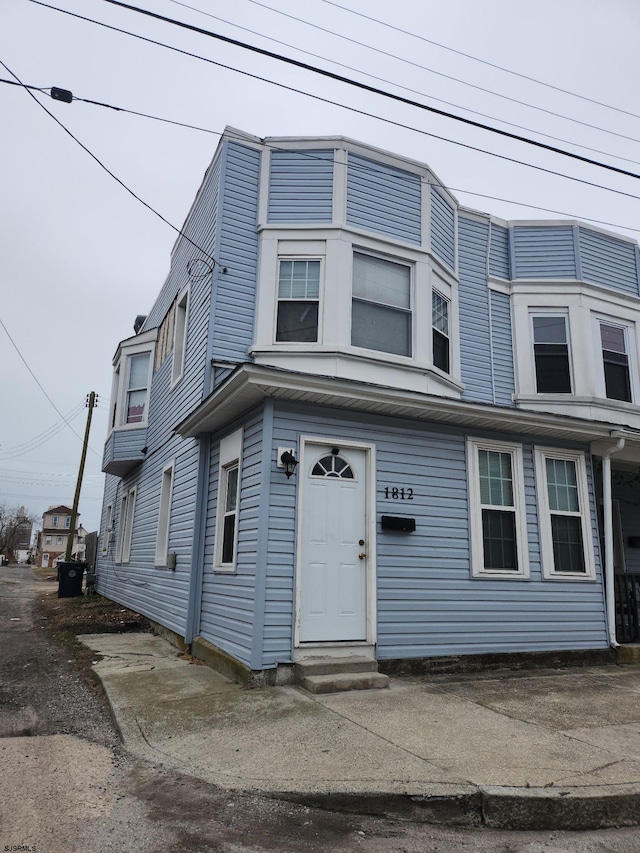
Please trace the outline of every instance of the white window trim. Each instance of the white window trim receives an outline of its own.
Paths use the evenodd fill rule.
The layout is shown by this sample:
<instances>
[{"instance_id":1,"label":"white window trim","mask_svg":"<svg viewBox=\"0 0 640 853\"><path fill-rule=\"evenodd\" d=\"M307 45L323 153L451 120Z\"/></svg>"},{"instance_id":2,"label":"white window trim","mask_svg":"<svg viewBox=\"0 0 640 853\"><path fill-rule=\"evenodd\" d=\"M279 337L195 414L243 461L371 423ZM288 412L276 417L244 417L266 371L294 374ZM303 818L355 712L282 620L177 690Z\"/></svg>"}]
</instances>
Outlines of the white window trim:
<instances>
[{"instance_id":1,"label":"white window trim","mask_svg":"<svg viewBox=\"0 0 640 853\"><path fill-rule=\"evenodd\" d=\"M608 401L613 405L636 405L640 397L640 377L638 371L638 365L635 329L635 323L627 320L596 312L592 312L592 318L594 341L594 350L597 354L596 360L597 366L597 392L599 397ZM623 330L628 364L631 395L631 401L622 401L607 397L601 336L600 329L601 324L619 328Z\"/></svg>"},{"instance_id":2,"label":"white window trim","mask_svg":"<svg viewBox=\"0 0 640 853\"><path fill-rule=\"evenodd\" d=\"M111 542L113 529L113 503L111 502L106 505L105 514L105 523L102 540L102 554L105 555L108 553Z\"/></svg>"},{"instance_id":3,"label":"white window trim","mask_svg":"<svg viewBox=\"0 0 640 853\"><path fill-rule=\"evenodd\" d=\"M523 454L521 445L485 439L478 439L467 437L467 455L469 502L471 558L471 574L474 578L478 577L509 580L529 578L529 555L523 465ZM510 453L512 461L513 491L518 571L487 569L484 565L484 554L482 512L480 489L478 450Z\"/></svg>"},{"instance_id":4,"label":"white window trim","mask_svg":"<svg viewBox=\"0 0 640 853\"><path fill-rule=\"evenodd\" d=\"M45 538L45 544L47 545L51 545L52 543L52 536L50 535L46 535Z\"/></svg>"},{"instance_id":5,"label":"white window trim","mask_svg":"<svg viewBox=\"0 0 640 853\"><path fill-rule=\"evenodd\" d=\"M135 486L125 493L121 499L118 537L115 563L128 563L130 559L131 548L137 488Z\"/></svg>"},{"instance_id":6,"label":"white window trim","mask_svg":"<svg viewBox=\"0 0 640 853\"><path fill-rule=\"evenodd\" d=\"M220 441L218 481L216 515L216 528L213 571L224 573L235 573L237 568L238 533L239 527L240 500L242 481L242 457L243 429L241 428L227 436ZM238 469L238 495L236 513L236 521L234 535L233 561L229 563L222 563L222 553L225 511L227 471L237 465Z\"/></svg>"},{"instance_id":7,"label":"white window trim","mask_svg":"<svg viewBox=\"0 0 640 853\"><path fill-rule=\"evenodd\" d=\"M285 346L295 348L307 348L322 344L323 317L324 289L325 255L311 252L301 254L290 252L277 254L275 290L275 308L273 318L272 339L273 345L278 347ZM299 342L293 341L283 342L277 340L277 331L278 311L280 302L279 289L280 266L282 261L316 261L320 263L319 276L318 307L317 340L313 342ZM281 301L303 301L301 300L288 300L284 299ZM316 300L307 300L311 302Z\"/></svg>"},{"instance_id":8,"label":"white window trim","mask_svg":"<svg viewBox=\"0 0 640 853\"><path fill-rule=\"evenodd\" d=\"M190 293L190 288L186 287L177 298L174 326L174 343L172 361L171 390L180 382L184 374L189 311Z\"/></svg>"},{"instance_id":9,"label":"white window trim","mask_svg":"<svg viewBox=\"0 0 640 853\"><path fill-rule=\"evenodd\" d=\"M175 465L175 459L163 467L162 473L158 516L158 520L154 563L156 567L166 566L169 546L169 537L172 499Z\"/></svg>"},{"instance_id":10,"label":"white window trim","mask_svg":"<svg viewBox=\"0 0 640 853\"><path fill-rule=\"evenodd\" d=\"M535 451L536 482L538 497L542 566L543 578L549 580L594 581L596 577L589 495L585 456L583 452L536 446ZM548 458L575 461L579 504L582 523L583 551L585 563L585 573L555 571L551 522L551 512L549 507L545 460Z\"/></svg>"},{"instance_id":11,"label":"white window trim","mask_svg":"<svg viewBox=\"0 0 640 853\"><path fill-rule=\"evenodd\" d=\"M55 527L59 527L59 516L53 516L52 522L52 526Z\"/></svg>"}]
</instances>

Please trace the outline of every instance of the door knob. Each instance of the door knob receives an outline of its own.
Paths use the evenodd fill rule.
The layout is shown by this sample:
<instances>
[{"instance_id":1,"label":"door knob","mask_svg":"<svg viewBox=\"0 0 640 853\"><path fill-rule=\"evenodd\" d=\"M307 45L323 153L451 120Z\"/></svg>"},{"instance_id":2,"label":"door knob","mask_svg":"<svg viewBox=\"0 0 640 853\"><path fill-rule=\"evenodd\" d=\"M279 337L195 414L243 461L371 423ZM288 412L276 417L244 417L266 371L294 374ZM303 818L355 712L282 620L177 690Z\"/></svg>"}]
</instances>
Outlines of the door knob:
<instances>
[{"instance_id":1,"label":"door knob","mask_svg":"<svg viewBox=\"0 0 640 853\"><path fill-rule=\"evenodd\" d=\"M360 552L358 555L359 559L361 560L365 559L367 555L366 554L365 552Z\"/></svg>"}]
</instances>

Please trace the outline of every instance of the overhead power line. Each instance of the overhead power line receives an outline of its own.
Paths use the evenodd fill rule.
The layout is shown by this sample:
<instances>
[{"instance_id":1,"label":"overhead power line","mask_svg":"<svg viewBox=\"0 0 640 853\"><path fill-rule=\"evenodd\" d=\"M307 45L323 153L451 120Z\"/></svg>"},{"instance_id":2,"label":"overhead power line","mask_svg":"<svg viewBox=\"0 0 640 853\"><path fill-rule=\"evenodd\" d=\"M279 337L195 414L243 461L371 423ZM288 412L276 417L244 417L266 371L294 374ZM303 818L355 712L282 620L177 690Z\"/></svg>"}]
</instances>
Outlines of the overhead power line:
<instances>
[{"instance_id":1,"label":"overhead power line","mask_svg":"<svg viewBox=\"0 0 640 853\"><path fill-rule=\"evenodd\" d=\"M535 134L542 137L616 159L640 165L640 161L618 155L590 146L550 134L491 115L424 92L347 64L302 48L301 47L267 35L258 31L238 24L178 0L169 0L174 4L190 10L266 40L294 50L298 52L363 75L369 78L421 96L429 100L462 110L467 113L499 122L504 125ZM595 128L606 133L610 132L604 128ZM640 143L640 139L632 140Z\"/></svg>"},{"instance_id":2,"label":"overhead power line","mask_svg":"<svg viewBox=\"0 0 640 853\"><path fill-rule=\"evenodd\" d=\"M438 182L435 186L451 192L465 193L472 196L505 203L540 211L550 213L609 227L640 233L640 228L633 227L625 224L597 219L580 214L554 209L533 204L470 190L465 188L454 187ZM223 131L215 130L147 113L72 95L72 100L115 111L169 124L218 136L223 136ZM266 148L278 152L285 152L291 150L286 148L262 141ZM321 158L308 151L298 151L300 155L310 159L320 160ZM383 170L375 168L371 163L367 168L368 173L388 174ZM351 170L365 169L358 164L353 162L348 165ZM337 163L339 167L347 167L347 163ZM42 87L41 91L45 92L51 87ZM97 403L96 407L101 408L103 404ZM0 80L2 82L14 82Z\"/></svg>"},{"instance_id":3,"label":"overhead power line","mask_svg":"<svg viewBox=\"0 0 640 853\"><path fill-rule=\"evenodd\" d=\"M629 177L640 180L639 174L558 148L554 146L497 128L445 111L379 88L274 52L241 41L176 19L167 17L118 0L102 0L106 3L202 35L284 63L377 95L492 133L601 168Z\"/></svg>"},{"instance_id":4,"label":"overhead power line","mask_svg":"<svg viewBox=\"0 0 640 853\"><path fill-rule=\"evenodd\" d=\"M218 263L214 257L196 243L179 228L172 223L158 211L145 201L117 176L83 143L49 110L36 97L29 89L23 86L24 90L61 128L67 134L111 177L128 193L200 252L212 261L214 265ZM0 65L22 85L22 82L14 72L0 59Z\"/></svg>"},{"instance_id":5,"label":"overhead power line","mask_svg":"<svg viewBox=\"0 0 640 853\"><path fill-rule=\"evenodd\" d=\"M452 144L462 148L496 158L581 184L640 201L640 196L540 166L437 134L361 109L326 98L217 61L145 36L71 12L38 0L28 0L30 2L90 23L175 52L239 74L310 98L320 102L333 105L357 114L371 118L434 139ZM583 159L577 155L567 154L576 159Z\"/></svg>"},{"instance_id":6,"label":"overhead power line","mask_svg":"<svg viewBox=\"0 0 640 853\"><path fill-rule=\"evenodd\" d=\"M402 28L343 5L332 0L321 0L325 3L381 25L387 28L404 34L458 55L528 81L584 101L593 104L636 118L640 118L638 114L629 111L547 82L531 76L500 65L428 38L420 34ZM178 0L169 0L183 6Z\"/></svg>"},{"instance_id":7,"label":"overhead power line","mask_svg":"<svg viewBox=\"0 0 640 853\"><path fill-rule=\"evenodd\" d=\"M0 323L8 338L21 360L36 383L46 398L54 409L66 424L73 434L81 441L84 439L75 431L67 419L58 408L45 389L25 359L13 338L0 317ZM11 73L0 59L0 64L3 64L6 70ZM99 459L101 455L92 450Z\"/></svg>"},{"instance_id":8,"label":"overhead power line","mask_svg":"<svg viewBox=\"0 0 640 853\"><path fill-rule=\"evenodd\" d=\"M474 89L552 116L626 139L635 140L622 134L558 113L546 108L535 105L453 76L413 61L404 56L392 53L344 35L268 5L258 0L248 0L253 4L316 29L377 53L443 78L456 82Z\"/></svg>"}]
</instances>

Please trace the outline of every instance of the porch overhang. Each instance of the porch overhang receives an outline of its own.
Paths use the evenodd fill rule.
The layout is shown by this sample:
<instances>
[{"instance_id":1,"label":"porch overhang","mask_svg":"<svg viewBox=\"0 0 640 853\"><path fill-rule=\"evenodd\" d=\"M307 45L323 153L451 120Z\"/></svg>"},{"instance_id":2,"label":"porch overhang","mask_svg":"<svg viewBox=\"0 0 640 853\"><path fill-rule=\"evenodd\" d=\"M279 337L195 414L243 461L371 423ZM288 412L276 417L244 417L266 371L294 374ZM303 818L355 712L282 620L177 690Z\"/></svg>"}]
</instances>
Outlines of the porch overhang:
<instances>
[{"instance_id":1,"label":"porch overhang","mask_svg":"<svg viewBox=\"0 0 640 853\"><path fill-rule=\"evenodd\" d=\"M313 375L288 370L245 363L241 365L186 418L176 426L175 432L184 438L215 432L259 405L268 398L290 402L312 404L360 412L364 415L382 415L449 424L480 430L496 430L557 440L587 443L612 441L612 434L625 436L628 446L636 448L640 458L640 432L621 428L616 424L592 421L569 416L527 411L521 409L474 403L350 380Z\"/></svg>"}]
</instances>

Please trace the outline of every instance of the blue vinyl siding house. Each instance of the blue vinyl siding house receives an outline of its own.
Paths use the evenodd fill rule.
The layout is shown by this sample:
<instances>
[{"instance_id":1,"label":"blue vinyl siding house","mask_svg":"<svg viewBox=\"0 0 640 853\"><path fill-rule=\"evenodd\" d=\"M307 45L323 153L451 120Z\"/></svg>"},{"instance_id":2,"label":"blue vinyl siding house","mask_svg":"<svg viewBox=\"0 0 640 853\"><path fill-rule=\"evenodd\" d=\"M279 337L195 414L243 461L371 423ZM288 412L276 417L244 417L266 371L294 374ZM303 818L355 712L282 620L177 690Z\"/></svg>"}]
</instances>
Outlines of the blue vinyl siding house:
<instances>
[{"instance_id":1,"label":"blue vinyl siding house","mask_svg":"<svg viewBox=\"0 0 640 853\"><path fill-rule=\"evenodd\" d=\"M144 614L175 639L252 683L287 683L298 660L356 654L377 661L380 668L478 655L609 650L633 620L613 594L622 577L636 583L640 569L640 271L638 248L631 240L574 222L507 222L461 207L428 166L345 138L259 139L228 127L204 179L172 255L169 275L138 333L119 344L115 356L110 428L102 468L107 474L97 566L98 592Z\"/></svg>"}]
</instances>

